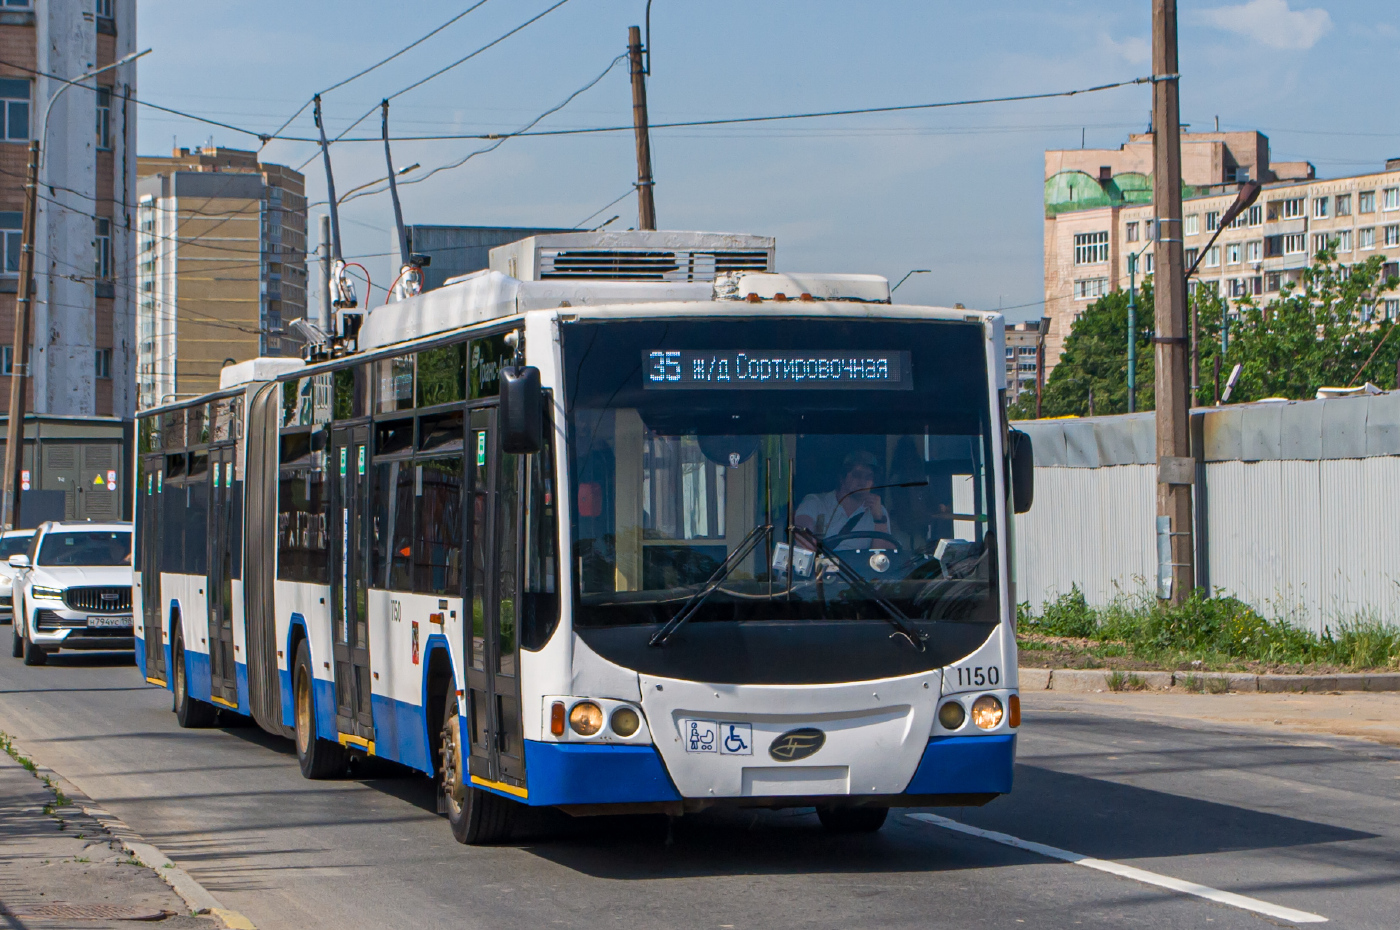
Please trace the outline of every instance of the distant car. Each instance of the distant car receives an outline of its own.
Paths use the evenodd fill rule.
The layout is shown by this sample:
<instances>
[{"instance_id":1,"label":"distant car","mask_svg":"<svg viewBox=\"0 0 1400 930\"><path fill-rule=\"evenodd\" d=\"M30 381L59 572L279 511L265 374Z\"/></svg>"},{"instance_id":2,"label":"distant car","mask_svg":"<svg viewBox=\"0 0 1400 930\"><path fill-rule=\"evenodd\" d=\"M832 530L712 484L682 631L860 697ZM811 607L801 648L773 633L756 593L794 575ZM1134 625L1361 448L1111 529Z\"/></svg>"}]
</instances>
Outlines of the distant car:
<instances>
[{"instance_id":1,"label":"distant car","mask_svg":"<svg viewBox=\"0 0 1400 930\"><path fill-rule=\"evenodd\" d=\"M31 529L2 532L0 536L0 623L11 623L13 614L11 582L15 570L8 563L8 558L12 555L26 553L35 531Z\"/></svg>"},{"instance_id":2,"label":"distant car","mask_svg":"<svg viewBox=\"0 0 1400 930\"><path fill-rule=\"evenodd\" d=\"M53 522L40 525L26 553L11 555L8 562L15 577L12 584L14 617L12 632L14 657L22 657L26 665L43 665L50 653L63 649L131 651L134 647L132 615L132 529L130 523L101 523Z\"/></svg>"}]
</instances>

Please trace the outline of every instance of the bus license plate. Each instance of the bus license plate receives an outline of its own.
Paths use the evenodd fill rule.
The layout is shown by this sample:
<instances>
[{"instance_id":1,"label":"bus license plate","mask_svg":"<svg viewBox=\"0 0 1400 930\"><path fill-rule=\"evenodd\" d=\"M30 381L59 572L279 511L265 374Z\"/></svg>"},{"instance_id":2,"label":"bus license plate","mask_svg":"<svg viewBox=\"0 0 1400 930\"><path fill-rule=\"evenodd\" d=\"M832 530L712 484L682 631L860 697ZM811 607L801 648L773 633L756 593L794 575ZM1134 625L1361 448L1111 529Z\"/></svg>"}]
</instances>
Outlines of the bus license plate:
<instances>
[{"instance_id":1,"label":"bus license plate","mask_svg":"<svg viewBox=\"0 0 1400 930\"><path fill-rule=\"evenodd\" d=\"M130 628L133 624L132 615L121 615L119 616L88 616L87 623L88 628Z\"/></svg>"}]
</instances>

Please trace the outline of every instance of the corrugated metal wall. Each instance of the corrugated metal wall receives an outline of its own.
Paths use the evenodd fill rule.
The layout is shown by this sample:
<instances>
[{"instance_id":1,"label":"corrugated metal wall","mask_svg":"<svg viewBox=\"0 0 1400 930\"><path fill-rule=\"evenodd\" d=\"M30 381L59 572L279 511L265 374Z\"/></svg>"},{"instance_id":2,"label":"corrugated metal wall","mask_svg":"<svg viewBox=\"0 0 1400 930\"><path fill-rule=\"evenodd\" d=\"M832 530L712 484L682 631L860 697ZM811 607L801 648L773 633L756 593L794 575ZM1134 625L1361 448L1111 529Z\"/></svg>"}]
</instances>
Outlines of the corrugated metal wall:
<instances>
[{"instance_id":1,"label":"corrugated metal wall","mask_svg":"<svg viewBox=\"0 0 1400 930\"><path fill-rule=\"evenodd\" d=\"M1400 623L1400 391L1381 395L1193 411L1193 435L1197 440L1198 583L1245 600L1269 616L1287 617L1314 630L1348 619L1370 617ZM1155 522L1156 469L1150 414L1017 424L1033 438L1036 463L1036 501L1030 513L1016 517L1017 598L1036 607L1078 585L1091 603L1103 605L1121 593L1134 594L1151 589L1156 575Z\"/></svg>"}]
</instances>

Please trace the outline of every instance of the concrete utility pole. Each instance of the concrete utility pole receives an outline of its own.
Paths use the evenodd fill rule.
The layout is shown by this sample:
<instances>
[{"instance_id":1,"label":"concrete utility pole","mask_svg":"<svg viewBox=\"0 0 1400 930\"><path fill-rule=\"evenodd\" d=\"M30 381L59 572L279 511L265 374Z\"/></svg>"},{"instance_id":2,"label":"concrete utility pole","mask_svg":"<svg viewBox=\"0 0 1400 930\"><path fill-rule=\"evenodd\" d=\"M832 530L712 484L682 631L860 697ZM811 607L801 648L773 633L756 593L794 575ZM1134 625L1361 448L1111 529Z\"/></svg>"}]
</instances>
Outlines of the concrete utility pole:
<instances>
[{"instance_id":1,"label":"concrete utility pole","mask_svg":"<svg viewBox=\"0 0 1400 930\"><path fill-rule=\"evenodd\" d=\"M328 334L332 332L331 259L332 246L331 241L330 218L328 214L322 214L320 218L320 245L318 250L320 259L321 271L320 319L319 324L322 331Z\"/></svg>"},{"instance_id":2,"label":"concrete utility pole","mask_svg":"<svg viewBox=\"0 0 1400 930\"><path fill-rule=\"evenodd\" d=\"M638 215L637 230L656 230L656 221L653 194L654 185L650 150L645 78L645 73L643 69L640 27L630 26L629 31L629 53L638 175Z\"/></svg>"},{"instance_id":3,"label":"concrete utility pole","mask_svg":"<svg viewBox=\"0 0 1400 930\"><path fill-rule=\"evenodd\" d=\"M19 528L22 464L24 375L28 361L26 353L30 340L34 266L34 246L40 143L34 138L29 146L22 225L22 238L11 361L12 366L5 453L3 502L0 506L0 522L7 528Z\"/></svg>"},{"instance_id":4,"label":"concrete utility pole","mask_svg":"<svg viewBox=\"0 0 1400 930\"><path fill-rule=\"evenodd\" d=\"M1156 327L1156 432L1158 459L1157 522L1158 556L1158 598L1179 605L1194 588L1194 545L1192 519L1192 487L1196 466L1190 450L1187 369L1188 343L1182 228L1180 125L1176 0L1153 0L1152 26L1154 155L1153 198L1156 213L1155 274L1154 303Z\"/></svg>"}]
</instances>

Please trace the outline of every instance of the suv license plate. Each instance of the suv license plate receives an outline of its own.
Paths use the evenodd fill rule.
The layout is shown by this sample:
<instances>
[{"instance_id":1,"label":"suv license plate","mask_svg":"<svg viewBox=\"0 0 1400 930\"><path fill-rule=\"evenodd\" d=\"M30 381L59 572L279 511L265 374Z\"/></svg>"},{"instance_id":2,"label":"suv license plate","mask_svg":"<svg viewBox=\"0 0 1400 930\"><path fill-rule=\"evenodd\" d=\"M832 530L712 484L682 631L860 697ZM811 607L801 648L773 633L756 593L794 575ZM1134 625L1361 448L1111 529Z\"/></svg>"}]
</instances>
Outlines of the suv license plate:
<instances>
[{"instance_id":1,"label":"suv license plate","mask_svg":"<svg viewBox=\"0 0 1400 930\"><path fill-rule=\"evenodd\" d=\"M90 628L130 628L133 624L132 616L128 615L123 615L119 616L88 616L86 625Z\"/></svg>"}]
</instances>

